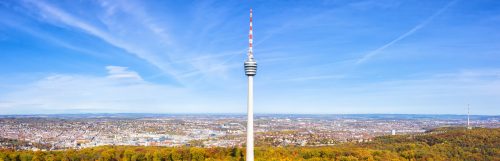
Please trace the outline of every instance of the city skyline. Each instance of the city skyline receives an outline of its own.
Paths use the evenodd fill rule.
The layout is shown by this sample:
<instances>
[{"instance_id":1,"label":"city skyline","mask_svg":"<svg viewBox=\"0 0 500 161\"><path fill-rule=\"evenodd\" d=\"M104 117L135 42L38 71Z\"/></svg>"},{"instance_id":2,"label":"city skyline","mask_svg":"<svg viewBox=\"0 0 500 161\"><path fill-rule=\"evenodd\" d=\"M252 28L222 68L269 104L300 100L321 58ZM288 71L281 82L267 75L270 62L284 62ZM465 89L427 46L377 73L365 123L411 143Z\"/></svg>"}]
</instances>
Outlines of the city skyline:
<instances>
[{"instance_id":1,"label":"city skyline","mask_svg":"<svg viewBox=\"0 0 500 161\"><path fill-rule=\"evenodd\" d=\"M247 121L246 115L184 115L112 114L104 115L94 114L86 115L82 114L68 115L63 114L55 116L45 116L23 117L19 116L7 117L0 116L0 135L5 142L5 138L19 140L23 142L35 142L40 144L18 144L18 149L29 149L36 150L40 148L58 150L72 148L76 149L110 145L149 146L177 147L185 145L207 147L241 147L248 146L245 133L248 129L245 125ZM396 135L422 135L439 127L458 128L468 127L467 120L459 116L402 115L257 115L255 119L255 142L257 147L268 145L285 147L289 145L305 147L310 146L336 146L340 143L353 142L369 142L379 136ZM498 128L499 116L477 116L472 119L469 129ZM8 141L0 146L13 148ZM245 153L247 157L249 153Z\"/></svg>"},{"instance_id":2,"label":"city skyline","mask_svg":"<svg viewBox=\"0 0 500 161\"><path fill-rule=\"evenodd\" d=\"M235 2L205 1L197 3L186 1L179 2L107 1L12 1L0 2L0 34L0 115L17 114L98 113L246 113L246 80L242 63L247 55L248 11L251 7L255 11L255 51L258 55L259 67L259 77L255 77L255 113L353 114L357 113L422 114L457 114L466 115L469 103L471 115L500 115L500 34L497 30L500 24L500 1L401 1L388 0L384 1L364 0L366 1L278 2L255 1Z\"/></svg>"}]
</instances>

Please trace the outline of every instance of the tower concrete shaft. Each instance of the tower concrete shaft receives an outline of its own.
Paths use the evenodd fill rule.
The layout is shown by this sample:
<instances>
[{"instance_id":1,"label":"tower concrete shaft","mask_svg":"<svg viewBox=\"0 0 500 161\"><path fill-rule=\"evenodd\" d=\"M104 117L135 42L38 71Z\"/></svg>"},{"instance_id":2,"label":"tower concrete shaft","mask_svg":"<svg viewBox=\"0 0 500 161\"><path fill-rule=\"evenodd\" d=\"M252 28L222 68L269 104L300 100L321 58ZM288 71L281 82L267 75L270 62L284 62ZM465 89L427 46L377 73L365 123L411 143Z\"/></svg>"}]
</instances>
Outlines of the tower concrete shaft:
<instances>
[{"instance_id":1,"label":"tower concrete shaft","mask_svg":"<svg viewBox=\"0 0 500 161\"><path fill-rule=\"evenodd\" d=\"M256 74L257 66L257 64L253 56L253 40L252 13L252 9L250 9L250 17L249 40L249 47L247 60L244 62L245 74L247 75L248 79L248 96L247 113L248 117L247 124L247 132L246 153L246 161L253 161L254 159L254 143L253 120L253 78Z\"/></svg>"},{"instance_id":2,"label":"tower concrete shaft","mask_svg":"<svg viewBox=\"0 0 500 161\"><path fill-rule=\"evenodd\" d=\"M472 129L472 127L470 125L470 105L468 104L467 120L467 129Z\"/></svg>"},{"instance_id":3,"label":"tower concrete shaft","mask_svg":"<svg viewBox=\"0 0 500 161\"><path fill-rule=\"evenodd\" d=\"M246 160L249 161L253 161L254 159L254 138L253 133L254 135L253 128L253 76L248 76L248 106L247 111L248 115L247 128L247 133L246 152Z\"/></svg>"}]
</instances>

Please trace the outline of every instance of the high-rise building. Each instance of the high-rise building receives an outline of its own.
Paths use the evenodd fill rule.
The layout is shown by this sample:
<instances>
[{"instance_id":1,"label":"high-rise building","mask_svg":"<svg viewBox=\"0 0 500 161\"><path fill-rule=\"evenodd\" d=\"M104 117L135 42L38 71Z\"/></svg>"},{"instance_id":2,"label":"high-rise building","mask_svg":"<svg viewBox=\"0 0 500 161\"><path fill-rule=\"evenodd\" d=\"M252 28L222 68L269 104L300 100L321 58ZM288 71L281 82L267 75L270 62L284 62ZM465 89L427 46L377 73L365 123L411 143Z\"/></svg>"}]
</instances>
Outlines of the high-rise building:
<instances>
[{"instance_id":1,"label":"high-rise building","mask_svg":"<svg viewBox=\"0 0 500 161\"><path fill-rule=\"evenodd\" d=\"M244 65L245 73L248 78L248 95L247 114L248 112L247 128L246 157L246 161L253 161L254 159L254 147L253 126L253 77L256 75L257 65L256 61L254 60L253 53L253 40L252 13L252 9L250 9L250 17L249 38L249 47L248 52L247 59L244 63Z\"/></svg>"}]
</instances>

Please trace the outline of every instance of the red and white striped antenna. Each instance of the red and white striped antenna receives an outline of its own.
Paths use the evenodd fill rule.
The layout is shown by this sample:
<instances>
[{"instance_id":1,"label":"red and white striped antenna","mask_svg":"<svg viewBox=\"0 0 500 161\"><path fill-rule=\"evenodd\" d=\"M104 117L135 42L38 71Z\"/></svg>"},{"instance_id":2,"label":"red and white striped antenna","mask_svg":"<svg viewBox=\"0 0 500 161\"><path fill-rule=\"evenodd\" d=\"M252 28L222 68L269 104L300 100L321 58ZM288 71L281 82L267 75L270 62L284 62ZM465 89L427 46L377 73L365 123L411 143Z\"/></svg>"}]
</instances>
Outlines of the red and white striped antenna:
<instances>
[{"instance_id":1,"label":"red and white striped antenna","mask_svg":"<svg viewBox=\"0 0 500 161\"><path fill-rule=\"evenodd\" d=\"M249 31L249 46L248 55L248 59L251 60L253 59L253 33L252 18L252 9L250 9L250 16Z\"/></svg>"},{"instance_id":2,"label":"red and white striped antenna","mask_svg":"<svg viewBox=\"0 0 500 161\"><path fill-rule=\"evenodd\" d=\"M252 9L250 9L250 13L249 32L249 44L248 55L248 59L244 62L245 72L247 76L256 76L257 64L254 58L253 51L253 24L252 13Z\"/></svg>"}]
</instances>

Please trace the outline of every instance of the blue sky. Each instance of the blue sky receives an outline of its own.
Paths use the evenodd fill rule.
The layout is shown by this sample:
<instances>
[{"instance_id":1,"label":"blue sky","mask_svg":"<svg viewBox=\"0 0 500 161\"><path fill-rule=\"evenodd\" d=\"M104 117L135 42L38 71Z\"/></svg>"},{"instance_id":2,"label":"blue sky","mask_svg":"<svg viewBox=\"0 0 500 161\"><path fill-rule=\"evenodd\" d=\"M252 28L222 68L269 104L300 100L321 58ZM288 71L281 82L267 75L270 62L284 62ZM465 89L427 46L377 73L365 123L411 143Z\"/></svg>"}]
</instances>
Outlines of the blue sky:
<instances>
[{"instance_id":1,"label":"blue sky","mask_svg":"<svg viewBox=\"0 0 500 161\"><path fill-rule=\"evenodd\" d=\"M255 113L300 113L323 114L372 113L459 114L466 114L467 104L471 104L471 114L500 115L500 0L467 0L423 0L301 1L122 1L91 0L85 1L5 0L0 2L0 114L129 112L174 113L246 113L246 78L242 69L247 49L248 19L249 8L254 8L254 53L259 66L255 82Z\"/></svg>"}]
</instances>

